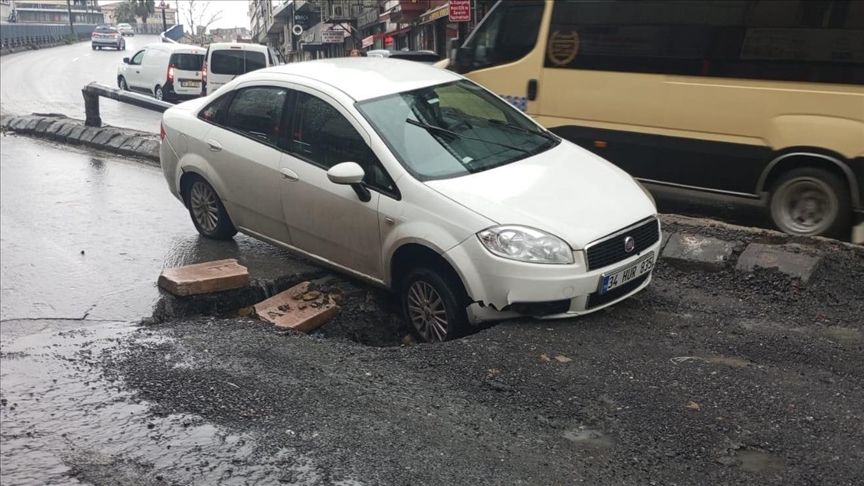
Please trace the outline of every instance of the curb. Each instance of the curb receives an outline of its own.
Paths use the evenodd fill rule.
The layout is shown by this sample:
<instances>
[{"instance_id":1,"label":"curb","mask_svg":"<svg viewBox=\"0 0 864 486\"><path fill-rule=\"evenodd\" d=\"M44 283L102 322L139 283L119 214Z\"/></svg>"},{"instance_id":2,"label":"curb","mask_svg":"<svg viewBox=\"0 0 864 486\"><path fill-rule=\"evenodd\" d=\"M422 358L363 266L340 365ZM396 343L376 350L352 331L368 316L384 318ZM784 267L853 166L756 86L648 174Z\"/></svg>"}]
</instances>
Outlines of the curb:
<instances>
[{"instance_id":1,"label":"curb","mask_svg":"<svg viewBox=\"0 0 864 486\"><path fill-rule=\"evenodd\" d=\"M33 44L11 48L4 49L0 49L0 57L7 55L16 53L29 51L74 44L76 43L85 42L85 40L79 40L75 42L60 41L53 43L43 45Z\"/></svg>"},{"instance_id":2,"label":"curb","mask_svg":"<svg viewBox=\"0 0 864 486\"><path fill-rule=\"evenodd\" d=\"M86 127L82 121L68 118L62 115L54 114L36 114L28 116L19 116L4 118L0 124L3 130L73 145L81 145L120 155L138 157L159 163L159 156L160 141L157 135L126 129L111 127Z\"/></svg>"}]
</instances>

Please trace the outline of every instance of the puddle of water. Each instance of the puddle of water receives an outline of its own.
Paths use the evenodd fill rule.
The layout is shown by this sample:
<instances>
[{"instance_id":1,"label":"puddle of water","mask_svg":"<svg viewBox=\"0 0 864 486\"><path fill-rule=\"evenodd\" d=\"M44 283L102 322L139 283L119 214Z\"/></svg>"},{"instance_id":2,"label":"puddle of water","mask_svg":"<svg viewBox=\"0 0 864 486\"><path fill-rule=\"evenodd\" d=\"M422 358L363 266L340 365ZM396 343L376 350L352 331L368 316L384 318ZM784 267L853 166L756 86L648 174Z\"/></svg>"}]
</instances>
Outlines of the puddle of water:
<instances>
[{"instance_id":1,"label":"puddle of water","mask_svg":"<svg viewBox=\"0 0 864 486\"><path fill-rule=\"evenodd\" d=\"M609 436L604 434L600 431L588 429L565 431L562 436L572 442L583 446L594 447L603 447L601 448L611 447L614 443L613 439Z\"/></svg>"},{"instance_id":2,"label":"puddle of water","mask_svg":"<svg viewBox=\"0 0 864 486\"><path fill-rule=\"evenodd\" d=\"M80 323L69 323L66 330L50 330L2 341L3 361L0 376L2 399L0 433L2 440L0 483L21 485L90 484L173 484L194 485L279 483L301 485L318 484L321 479L313 462L291 450L256 452L256 437L245 434L234 434L194 416L176 415L154 418L147 403L135 403L130 393L122 389L122 384L109 382L102 378L99 367L101 353L114 352L118 341L136 331L137 327L123 323L103 323L82 328ZM346 485L361 484L349 479Z\"/></svg>"},{"instance_id":3,"label":"puddle of water","mask_svg":"<svg viewBox=\"0 0 864 486\"><path fill-rule=\"evenodd\" d=\"M742 449L737 452L737 458L739 462L739 466L742 470L753 473L772 473L780 471L785 468L785 462L781 459L766 452L756 449Z\"/></svg>"}]
</instances>

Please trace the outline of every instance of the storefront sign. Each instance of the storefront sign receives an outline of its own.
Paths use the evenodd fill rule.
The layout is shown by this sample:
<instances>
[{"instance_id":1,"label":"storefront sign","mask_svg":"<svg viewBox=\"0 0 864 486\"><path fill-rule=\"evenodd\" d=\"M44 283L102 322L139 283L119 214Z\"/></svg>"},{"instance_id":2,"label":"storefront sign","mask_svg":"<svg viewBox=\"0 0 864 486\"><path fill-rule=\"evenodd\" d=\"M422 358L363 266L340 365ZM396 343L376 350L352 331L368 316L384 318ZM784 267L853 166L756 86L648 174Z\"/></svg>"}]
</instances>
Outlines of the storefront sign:
<instances>
[{"instance_id":1,"label":"storefront sign","mask_svg":"<svg viewBox=\"0 0 864 486\"><path fill-rule=\"evenodd\" d=\"M449 18L451 22L469 22L471 19L471 0L449 0Z\"/></svg>"},{"instance_id":2,"label":"storefront sign","mask_svg":"<svg viewBox=\"0 0 864 486\"><path fill-rule=\"evenodd\" d=\"M302 26L304 30L309 30L309 28L313 26L319 22L318 15L312 12L294 12L294 24Z\"/></svg>"},{"instance_id":3,"label":"storefront sign","mask_svg":"<svg viewBox=\"0 0 864 486\"><path fill-rule=\"evenodd\" d=\"M420 17L420 24L431 22L449 15L449 6L445 5L443 7L436 9L426 13Z\"/></svg>"},{"instance_id":4,"label":"storefront sign","mask_svg":"<svg viewBox=\"0 0 864 486\"><path fill-rule=\"evenodd\" d=\"M361 46L364 48L371 46L374 44L374 34L373 36L369 36L361 40Z\"/></svg>"},{"instance_id":5,"label":"storefront sign","mask_svg":"<svg viewBox=\"0 0 864 486\"><path fill-rule=\"evenodd\" d=\"M329 30L323 31L321 33L322 43L340 43L344 42L344 30Z\"/></svg>"}]
</instances>

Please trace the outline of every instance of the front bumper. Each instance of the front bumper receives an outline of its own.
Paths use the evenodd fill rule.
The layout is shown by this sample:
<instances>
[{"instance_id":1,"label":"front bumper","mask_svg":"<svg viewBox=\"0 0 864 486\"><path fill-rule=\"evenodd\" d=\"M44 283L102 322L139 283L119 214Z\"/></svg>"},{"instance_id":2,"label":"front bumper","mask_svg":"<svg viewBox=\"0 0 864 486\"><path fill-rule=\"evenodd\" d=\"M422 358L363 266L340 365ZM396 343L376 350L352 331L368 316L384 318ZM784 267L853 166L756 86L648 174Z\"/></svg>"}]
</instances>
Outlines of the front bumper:
<instances>
[{"instance_id":1,"label":"front bumper","mask_svg":"<svg viewBox=\"0 0 864 486\"><path fill-rule=\"evenodd\" d=\"M500 258L490 253L476 237L471 237L445 254L459 274L469 295L475 303L469 307L469 314L475 322L496 320L524 315L546 318L562 318L591 313L614 304L629 297L643 289L651 282L651 272L605 294L600 294L601 276L634 264L647 255L652 254L656 263L658 257L662 238L642 251L606 267L588 271L586 265L583 252L576 252L576 263L568 265L550 265L526 263ZM542 315L534 314L533 309L546 310Z\"/></svg>"}]
</instances>

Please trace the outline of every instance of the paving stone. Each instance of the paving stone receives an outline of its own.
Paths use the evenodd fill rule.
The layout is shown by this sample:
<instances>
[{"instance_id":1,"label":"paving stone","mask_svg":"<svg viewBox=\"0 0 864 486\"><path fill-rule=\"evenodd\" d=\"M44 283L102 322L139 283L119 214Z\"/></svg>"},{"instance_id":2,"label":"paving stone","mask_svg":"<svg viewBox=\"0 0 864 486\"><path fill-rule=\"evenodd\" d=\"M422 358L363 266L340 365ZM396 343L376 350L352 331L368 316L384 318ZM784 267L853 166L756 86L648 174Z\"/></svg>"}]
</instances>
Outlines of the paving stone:
<instances>
[{"instance_id":1,"label":"paving stone","mask_svg":"<svg viewBox=\"0 0 864 486\"><path fill-rule=\"evenodd\" d=\"M119 136L119 132L109 129L103 129L97 136L92 139L92 145L97 147L104 148L108 146L110 141L118 136Z\"/></svg>"},{"instance_id":2,"label":"paving stone","mask_svg":"<svg viewBox=\"0 0 864 486\"><path fill-rule=\"evenodd\" d=\"M29 122L30 121L28 117L16 117L10 122L9 127L15 130L24 130Z\"/></svg>"},{"instance_id":3,"label":"paving stone","mask_svg":"<svg viewBox=\"0 0 864 486\"><path fill-rule=\"evenodd\" d=\"M258 319L274 324L279 327L290 328L299 332L307 333L319 328L335 316L338 311L338 306L334 303L329 294L315 290L309 290L310 282L304 282L253 306Z\"/></svg>"},{"instance_id":4,"label":"paving stone","mask_svg":"<svg viewBox=\"0 0 864 486\"><path fill-rule=\"evenodd\" d=\"M675 233L670 236L662 254L663 258L674 265L687 269L697 269L713 271L720 271L726 267L732 256L737 243L704 236Z\"/></svg>"},{"instance_id":5,"label":"paving stone","mask_svg":"<svg viewBox=\"0 0 864 486\"><path fill-rule=\"evenodd\" d=\"M245 286L249 283L249 274L247 268L239 264L236 259L222 260L166 269L162 272L158 279L158 285L172 294L179 296L187 296L235 289Z\"/></svg>"},{"instance_id":6,"label":"paving stone","mask_svg":"<svg viewBox=\"0 0 864 486\"><path fill-rule=\"evenodd\" d=\"M44 118L38 117L30 117L24 129L25 132L30 133L34 131L40 122L44 120Z\"/></svg>"},{"instance_id":7,"label":"paving stone","mask_svg":"<svg viewBox=\"0 0 864 486\"><path fill-rule=\"evenodd\" d=\"M65 140L70 137L72 132L76 126L73 122L66 122L61 125L61 129L57 132L56 136L58 140Z\"/></svg>"},{"instance_id":8,"label":"paving stone","mask_svg":"<svg viewBox=\"0 0 864 486\"><path fill-rule=\"evenodd\" d=\"M56 121L46 130L46 134L51 138L55 140L63 140L59 135L60 131L67 126L67 122L60 120Z\"/></svg>"},{"instance_id":9,"label":"paving stone","mask_svg":"<svg viewBox=\"0 0 864 486\"><path fill-rule=\"evenodd\" d=\"M134 155L138 146L147 139L137 136L130 136L126 138L124 143L119 146L119 152L125 155Z\"/></svg>"},{"instance_id":10,"label":"paving stone","mask_svg":"<svg viewBox=\"0 0 864 486\"><path fill-rule=\"evenodd\" d=\"M72 128L66 138L68 143L76 144L81 143L80 139L88 127L83 126L79 125L72 126Z\"/></svg>"},{"instance_id":11,"label":"paving stone","mask_svg":"<svg viewBox=\"0 0 864 486\"><path fill-rule=\"evenodd\" d=\"M144 140L136 149L136 155L147 158L152 159L159 160L159 142L154 140Z\"/></svg>"},{"instance_id":12,"label":"paving stone","mask_svg":"<svg viewBox=\"0 0 864 486\"><path fill-rule=\"evenodd\" d=\"M92 144L94 138L100 134L104 130L100 128L90 127L85 127L78 140L84 144Z\"/></svg>"},{"instance_id":13,"label":"paving stone","mask_svg":"<svg viewBox=\"0 0 864 486\"><path fill-rule=\"evenodd\" d=\"M51 126L57 121L53 119L42 119L37 122L37 124L35 128L35 132L40 133L46 133Z\"/></svg>"},{"instance_id":14,"label":"paving stone","mask_svg":"<svg viewBox=\"0 0 864 486\"><path fill-rule=\"evenodd\" d=\"M785 274L798 279L803 283L807 283L818 268L822 258L788 250L782 247L755 243L751 243L740 256L735 269L742 271L751 272L757 268L769 269L774 268Z\"/></svg>"},{"instance_id":15,"label":"paving stone","mask_svg":"<svg viewBox=\"0 0 864 486\"><path fill-rule=\"evenodd\" d=\"M126 143L131 137L130 135L126 135L118 132L116 136L111 139L107 144L107 148L108 147L116 151L119 151L120 147Z\"/></svg>"}]
</instances>

